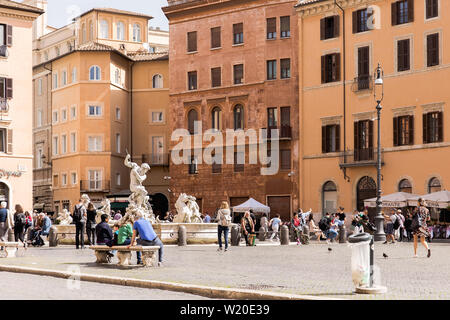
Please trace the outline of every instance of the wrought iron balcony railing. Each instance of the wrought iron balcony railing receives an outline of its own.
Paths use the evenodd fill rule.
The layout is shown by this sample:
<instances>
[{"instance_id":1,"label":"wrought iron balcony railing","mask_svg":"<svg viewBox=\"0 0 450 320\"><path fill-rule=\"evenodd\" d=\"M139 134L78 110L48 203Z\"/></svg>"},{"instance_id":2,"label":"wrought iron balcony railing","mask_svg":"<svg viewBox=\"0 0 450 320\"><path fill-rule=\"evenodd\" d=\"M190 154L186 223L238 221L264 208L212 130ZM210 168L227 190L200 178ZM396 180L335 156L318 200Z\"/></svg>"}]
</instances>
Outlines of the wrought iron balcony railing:
<instances>
[{"instance_id":1,"label":"wrought iron balcony railing","mask_svg":"<svg viewBox=\"0 0 450 320\"><path fill-rule=\"evenodd\" d=\"M354 77L354 82L352 88L353 91L356 92L360 91L367 90L371 91L373 89L372 76L370 75L361 75L355 78Z\"/></svg>"},{"instance_id":2,"label":"wrought iron balcony railing","mask_svg":"<svg viewBox=\"0 0 450 320\"><path fill-rule=\"evenodd\" d=\"M83 180L80 182L81 192L92 192L109 193L111 188L110 187L110 181L108 180Z\"/></svg>"},{"instance_id":3,"label":"wrought iron balcony railing","mask_svg":"<svg viewBox=\"0 0 450 320\"><path fill-rule=\"evenodd\" d=\"M146 163L150 165L151 166L169 166L169 154L167 153L163 153L165 154L143 154L142 157L142 163Z\"/></svg>"},{"instance_id":4,"label":"wrought iron balcony railing","mask_svg":"<svg viewBox=\"0 0 450 320\"><path fill-rule=\"evenodd\" d=\"M377 157L375 148L367 148L365 149L360 149L343 152L340 157L340 167L343 168L353 167L376 166L377 164ZM381 159L382 165L384 165L384 155L382 152Z\"/></svg>"}]
</instances>

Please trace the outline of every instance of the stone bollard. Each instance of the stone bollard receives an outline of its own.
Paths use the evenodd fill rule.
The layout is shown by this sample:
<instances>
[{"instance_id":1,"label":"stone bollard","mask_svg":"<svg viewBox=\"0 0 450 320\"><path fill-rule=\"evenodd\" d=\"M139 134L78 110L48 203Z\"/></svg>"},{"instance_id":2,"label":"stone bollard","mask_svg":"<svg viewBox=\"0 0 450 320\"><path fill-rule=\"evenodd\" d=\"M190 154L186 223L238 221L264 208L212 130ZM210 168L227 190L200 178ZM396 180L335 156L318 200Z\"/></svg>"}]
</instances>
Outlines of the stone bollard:
<instances>
[{"instance_id":1,"label":"stone bollard","mask_svg":"<svg viewBox=\"0 0 450 320\"><path fill-rule=\"evenodd\" d=\"M234 246L239 246L240 242L241 235L240 232L240 227L237 225L233 225L231 229L231 245Z\"/></svg>"},{"instance_id":2,"label":"stone bollard","mask_svg":"<svg viewBox=\"0 0 450 320\"><path fill-rule=\"evenodd\" d=\"M259 241L265 241L266 235L266 233L264 227L262 227L259 229L259 233L258 237Z\"/></svg>"},{"instance_id":3,"label":"stone bollard","mask_svg":"<svg viewBox=\"0 0 450 320\"><path fill-rule=\"evenodd\" d=\"M281 227L280 236L281 245L289 245L290 241L289 240L289 228L286 226L284 225Z\"/></svg>"},{"instance_id":4,"label":"stone bollard","mask_svg":"<svg viewBox=\"0 0 450 320\"><path fill-rule=\"evenodd\" d=\"M303 227L303 231L304 243L302 244L309 244L310 238L310 230L309 226L305 225Z\"/></svg>"},{"instance_id":5,"label":"stone bollard","mask_svg":"<svg viewBox=\"0 0 450 320\"><path fill-rule=\"evenodd\" d=\"M52 247L57 247L58 245L58 234L56 226L52 226L50 229L49 235L48 240L49 238L49 246Z\"/></svg>"},{"instance_id":6,"label":"stone bollard","mask_svg":"<svg viewBox=\"0 0 450 320\"><path fill-rule=\"evenodd\" d=\"M187 230L185 226L181 225L180 224L178 231L178 245L181 246L187 246Z\"/></svg>"},{"instance_id":7,"label":"stone bollard","mask_svg":"<svg viewBox=\"0 0 450 320\"><path fill-rule=\"evenodd\" d=\"M12 229L8 229L8 242L15 242L14 230L11 228Z\"/></svg>"},{"instance_id":8,"label":"stone bollard","mask_svg":"<svg viewBox=\"0 0 450 320\"><path fill-rule=\"evenodd\" d=\"M344 243L348 242L346 240L346 230L345 226L341 225L340 227L339 225L339 243Z\"/></svg>"}]
</instances>

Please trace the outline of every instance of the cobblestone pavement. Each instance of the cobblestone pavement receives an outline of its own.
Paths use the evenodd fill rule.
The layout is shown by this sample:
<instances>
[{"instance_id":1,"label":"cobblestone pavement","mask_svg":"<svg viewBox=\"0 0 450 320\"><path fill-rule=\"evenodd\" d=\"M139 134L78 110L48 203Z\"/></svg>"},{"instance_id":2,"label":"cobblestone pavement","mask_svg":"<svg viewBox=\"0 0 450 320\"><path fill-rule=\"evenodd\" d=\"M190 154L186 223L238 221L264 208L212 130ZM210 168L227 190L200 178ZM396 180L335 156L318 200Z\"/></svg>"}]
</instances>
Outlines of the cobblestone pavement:
<instances>
[{"instance_id":1,"label":"cobblestone pavement","mask_svg":"<svg viewBox=\"0 0 450 320\"><path fill-rule=\"evenodd\" d=\"M190 294L159 290L155 290L139 288L127 287L89 282L80 282L78 287L76 283L63 279L25 274L20 274L0 272L0 281L1 285L0 296L0 300L99 300L108 300L112 301L127 300L205 300L206 298Z\"/></svg>"},{"instance_id":2,"label":"cobblestone pavement","mask_svg":"<svg viewBox=\"0 0 450 320\"><path fill-rule=\"evenodd\" d=\"M156 280L188 284L216 286L230 288L241 288L348 299L450 299L450 244L431 243L432 257L427 260L425 249L419 246L419 258L413 258L413 243L381 244L376 243L375 248L375 263L381 273L381 284L388 287L388 293L381 295L355 295L350 271L351 249L345 244L313 244L306 246L259 245L255 247L232 247L230 251L225 253L217 253L217 246L190 246L186 247L164 246L164 267L146 270L141 268L123 269L113 265L95 265L94 253L88 249L77 251L70 247L28 249L24 256L14 259L1 259L0 264L59 270L66 270L73 265L79 265L83 273L152 280ZM383 258L383 253L389 255L387 259ZM332 247L331 253L327 247Z\"/></svg>"}]
</instances>

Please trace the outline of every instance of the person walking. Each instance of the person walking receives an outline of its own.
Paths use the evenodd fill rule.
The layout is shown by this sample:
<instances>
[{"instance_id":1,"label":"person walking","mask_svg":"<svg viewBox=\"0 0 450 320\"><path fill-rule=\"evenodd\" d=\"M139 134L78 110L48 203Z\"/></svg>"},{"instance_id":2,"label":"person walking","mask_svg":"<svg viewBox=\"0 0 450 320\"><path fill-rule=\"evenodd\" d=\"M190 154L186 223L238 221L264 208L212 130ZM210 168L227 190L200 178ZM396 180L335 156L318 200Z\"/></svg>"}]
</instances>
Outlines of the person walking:
<instances>
[{"instance_id":1,"label":"person walking","mask_svg":"<svg viewBox=\"0 0 450 320\"><path fill-rule=\"evenodd\" d=\"M249 246L251 245L249 241L249 235L255 233L255 228L254 223L249 211L246 211L241 221L241 225L244 236L245 237L246 245Z\"/></svg>"},{"instance_id":2,"label":"person walking","mask_svg":"<svg viewBox=\"0 0 450 320\"><path fill-rule=\"evenodd\" d=\"M219 248L218 250L219 252L223 250L222 241L222 234L224 235L225 245L225 252L227 252L229 247L228 243L228 239L229 229L231 225L232 220L231 217L231 211L230 211L228 202L224 201L223 201L220 208L217 213L218 229L218 240Z\"/></svg>"},{"instance_id":3,"label":"person walking","mask_svg":"<svg viewBox=\"0 0 450 320\"><path fill-rule=\"evenodd\" d=\"M404 229L405 218L403 214L402 215L402 210L398 209L397 212L397 216L399 219L399 234L398 241L401 242L402 242L405 236L405 227Z\"/></svg>"},{"instance_id":4,"label":"person walking","mask_svg":"<svg viewBox=\"0 0 450 320\"><path fill-rule=\"evenodd\" d=\"M24 230L26 223L26 218L24 212L24 211L21 205L17 204L15 207L14 220L14 234L15 242L19 242L19 240L21 241L24 246L26 248L26 244L24 240Z\"/></svg>"},{"instance_id":5,"label":"person walking","mask_svg":"<svg viewBox=\"0 0 450 320\"><path fill-rule=\"evenodd\" d=\"M270 220L269 225L271 227L272 231L271 238L270 236L270 241L274 241L273 240L275 237L279 239L278 240L280 239L279 234L279 228L281 224L282 220L281 222L280 216L278 213L274 218Z\"/></svg>"},{"instance_id":6,"label":"person walking","mask_svg":"<svg viewBox=\"0 0 450 320\"><path fill-rule=\"evenodd\" d=\"M80 247L81 244L81 249L84 249L84 235L86 223L87 213L86 209L83 203L83 199L80 199L78 204L76 205L75 206L74 211L72 217L76 227L76 247L77 251Z\"/></svg>"},{"instance_id":7,"label":"person walking","mask_svg":"<svg viewBox=\"0 0 450 320\"><path fill-rule=\"evenodd\" d=\"M413 220L412 219L412 215L408 212L405 219L404 226L406 232L406 236L409 243L411 241L413 237L412 236L412 224Z\"/></svg>"},{"instance_id":8,"label":"person walking","mask_svg":"<svg viewBox=\"0 0 450 320\"><path fill-rule=\"evenodd\" d=\"M430 258L431 256L431 251L425 239L426 237L430 236L427 225L427 221L431 221L430 211L424 206L423 199L418 199L419 205L418 211L413 218L412 229L413 229L414 245L414 257L416 258L418 257L417 253L418 241L419 237L422 244L428 251L427 257Z\"/></svg>"},{"instance_id":9,"label":"person walking","mask_svg":"<svg viewBox=\"0 0 450 320\"><path fill-rule=\"evenodd\" d=\"M95 245L96 241L95 240L96 234L95 230L96 226L96 220L97 212L93 204L89 203L86 213L87 214L86 229L89 245L91 246Z\"/></svg>"},{"instance_id":10,"label":"person walking","mask_svg":"<svg viewBox=\"0 0 450 320\"><path fill-rule=\"evenodd\" d=\"M267 215L268 214L264 213L260 220L260 226L263 228L265 236L267 236L268 232L269 221L268 220Z\"/></svg>"},{"instance_id":11,"label":"person walking","mask_svg":"<svg viewBox=\"0 0 450 320\"><path fill-rule=\"evenodd\" d=\"M297 243L297 245L300 245L301 237L303 233L302 224L298 213L295 213L293 218L291 222L292 230L294 233L294 239Z\"/></svg>"},{"instance_id":12,"label":"person walking","mask_svg":"<svg viewBox=\"0 0 450 320\"><path fill-rule=\"evenodd\" d=\"M395 243L394 232L394 223L396 218L395 215L395 209L393 209L390 215L387 215L383 213L384 219L385 217L386 226L385 230L386 236L386 241L383 243L388 245L389 239L391 239L391 243Z\"/></svg>"},{"instance_id":13,"label":"person walking","mask_svg":"<svg viewBox=\"0 0 450 320\"><path fill-rule=\"evenodd\" d=\"M8 240L8 232L10 228L13 228L14 224L14 222L12 216L7 208L7 202L1 202L0 205L0 241L5 242L9 241Z\"/></svg>"}]
</instances>

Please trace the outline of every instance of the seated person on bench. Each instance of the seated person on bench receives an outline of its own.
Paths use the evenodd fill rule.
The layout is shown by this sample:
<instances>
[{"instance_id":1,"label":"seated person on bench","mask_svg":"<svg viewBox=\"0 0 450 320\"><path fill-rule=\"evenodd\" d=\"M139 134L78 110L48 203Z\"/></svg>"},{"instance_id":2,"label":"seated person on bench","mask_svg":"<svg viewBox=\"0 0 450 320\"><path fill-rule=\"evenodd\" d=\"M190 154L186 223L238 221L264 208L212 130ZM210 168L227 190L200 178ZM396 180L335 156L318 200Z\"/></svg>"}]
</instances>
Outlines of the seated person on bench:
<instances>
[{"instance_id":1,"label":"seated person on bench","mask_svg":"<svg viewBox=\"0 0 450 320\"><path fill-rule=\"evenodd\" d=\"M45 243L41 236L48 236L50 232L50 229L52 224L50 218L44 213L40 213L39 215L38 222L39 220L37 227L33 230L33 234L32 238L33 240L32 245L35 246L43 246L46 244Z\"/></svg>"},{"instance_id":2,"label":"seated person on bench","mask_svg":"<svg viewBox=\"0 0 450 320\"><path fill-rule=\"evenodd\" d=\"M101 223L98 224L95 229L96 231L97 240L97 244L100 245L112 246L113 244L113 233L108 223L109 219L109 217L106 213L101 216ZM110 258L114 256L112 253L108 252L107 254L109 258Z\"/></svg>"}]
</instances>

